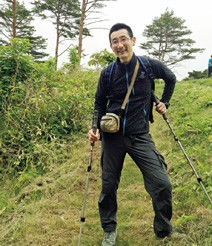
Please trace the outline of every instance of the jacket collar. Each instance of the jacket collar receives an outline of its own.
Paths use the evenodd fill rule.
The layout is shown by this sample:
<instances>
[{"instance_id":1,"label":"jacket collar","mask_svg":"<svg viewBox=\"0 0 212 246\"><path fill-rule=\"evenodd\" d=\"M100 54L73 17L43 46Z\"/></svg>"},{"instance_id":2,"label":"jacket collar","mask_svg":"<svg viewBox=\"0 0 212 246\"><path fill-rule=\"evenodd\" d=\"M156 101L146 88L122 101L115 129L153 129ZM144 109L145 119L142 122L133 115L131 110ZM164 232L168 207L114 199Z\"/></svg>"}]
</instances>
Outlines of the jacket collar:
<instances>
[{"instance_id":1,"label":"jacket collar","mask_svg":"<svg viewBox=\"0 0 212 246\"><path fill-rule=\"evenodd\" d=\"M136 64L137 60L137 57L134 52L133 55L131 59L128 63L121 63L119 58L116 59L117 65L121 68L129 68L127 69L131 68L134 68Z\"/></svg>"}]
</instances>

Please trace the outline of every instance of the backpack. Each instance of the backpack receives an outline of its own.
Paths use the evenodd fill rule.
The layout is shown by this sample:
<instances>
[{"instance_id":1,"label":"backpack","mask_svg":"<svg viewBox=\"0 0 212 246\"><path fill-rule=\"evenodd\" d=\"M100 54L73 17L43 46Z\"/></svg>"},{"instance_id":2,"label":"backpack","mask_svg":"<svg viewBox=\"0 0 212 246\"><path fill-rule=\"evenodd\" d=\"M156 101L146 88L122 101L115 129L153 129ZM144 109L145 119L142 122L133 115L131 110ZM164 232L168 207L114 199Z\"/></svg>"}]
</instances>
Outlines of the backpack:
<instances>
[{"instance_id":1,"label":"backpack","mask_svg":"<svg viewBox=\"0 0 212 246\"><path fill-rule=\"evenodd\" d=\"M154 75L151 65L149 61L146 57L137 56L138 59L141 65L144 69L148 76L151 82L151 88L153 91L155 90ZM114 62L108 65L105 70L105 83L107 83L108 88L109 92L111 88L110 88L112 77L113 69L116 62L115 60ZM152 108L153 110L153 98L151 98L151 109L149 119L149 120L152 124L154 122L153 117ZM110 99L110 96L109 96L106 98Z\"/></svg>"}]
</instances>

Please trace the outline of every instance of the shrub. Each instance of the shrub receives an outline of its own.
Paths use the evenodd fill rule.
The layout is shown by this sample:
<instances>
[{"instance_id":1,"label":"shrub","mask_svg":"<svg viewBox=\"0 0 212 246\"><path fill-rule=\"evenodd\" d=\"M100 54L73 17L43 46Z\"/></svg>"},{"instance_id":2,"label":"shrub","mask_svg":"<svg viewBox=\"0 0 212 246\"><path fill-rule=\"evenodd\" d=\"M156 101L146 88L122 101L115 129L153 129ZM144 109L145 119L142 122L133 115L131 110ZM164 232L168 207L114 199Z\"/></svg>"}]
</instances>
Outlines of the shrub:
<instances>
[{"instance_id":1,"label":"shrub","mask_svg":"<svg viewBox=\"0 0 212 246\"><path fill-rule=\"evenodd\" d=\"M5 177L5 171L8 176L22 174L32 169L39 174L43 174L48 170L52 169L55 164L63 163L66 157L63 154L64 143L67 141L73 141L75 132L87 133L87 123L91 116L93 108L93 103L97 80L98 73L92 70L81 70L79 66L76 66L73 72L72 66L67 65L58 72L54 70L54 60L50 59L44 63L38 64L32 62L26 73L20 79L16 77L16 84L15 89L12 94L8 94L7 99L10 100L10 105L4 109L0 117L1 136L1 165L2 167L0 179ZM20 52L18 58L26 56Z\"/></svg>"},{"instance_id":2,"label":"shrub","mask_svg":"<svg viewBox=\"0 0 212 246\"><path fill-rule=\"evenodd\" d=\"M20 84L22 84L26 79L31 77L33 69L33 61L31 57L27 53L30 47L30 42L26 39L11 39L11 46L0 46L0 110L3 110L9 107L11 96ZM16 95L15 99L18 99ZM23 88L18 88L21 89Z\"/></svg>"}]
</instances>

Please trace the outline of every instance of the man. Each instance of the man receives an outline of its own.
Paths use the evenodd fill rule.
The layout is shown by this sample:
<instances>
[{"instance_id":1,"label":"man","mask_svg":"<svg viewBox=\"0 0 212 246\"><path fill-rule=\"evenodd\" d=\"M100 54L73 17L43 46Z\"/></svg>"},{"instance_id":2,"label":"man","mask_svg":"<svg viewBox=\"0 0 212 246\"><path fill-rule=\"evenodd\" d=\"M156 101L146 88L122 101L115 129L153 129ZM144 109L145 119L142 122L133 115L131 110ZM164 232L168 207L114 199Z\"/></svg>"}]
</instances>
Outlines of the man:
<instances>
[{"instance_id":1,"label":"man","mask_svg":"<svg viewBox=\"0 0 212 246\"><path fill-rule=\"evenodd\" d=\"M174 235L183 236L173 231L170 221L172 216L172 205L171 184L166 169L166 165L164 159L156 149L153 141L149 133L149 120L151 113L151 82L144 68L140 65L134 86L122 117L120 130L116 133L111 133L101 132L102 142L102 154L101 158L102 176L102 188L98 204L101 222L102 227L104 231L104 238L101 246L115 245L117 230L116 232L117 223L116 219L117 205L117 191L126 152L130 155L137 165L143 175L145 187L147 191L151 196L155 213L154 224L154 231L158 238ZM109 90L105 76L105 68L101 73L95 98L95 108L99 113L99 120L107 112L119 114L133 74L137 58L133 51L136 40L130 27L121 23L113 25L109 33L110 46L117 57L113 70L112 78ZM161 101L155 108L161 114L165 114L174 90L176 79L174 74L165 66L160 61L149 59L155 78L162 78L165 82L165 86ZM91 143L98 140L99 128L95 135L91 129L88 133L89 139ZM108 105L108 97L111 98Z\"/></svg>"},{"instance_id":2,"label":"man","mask_svg":"<svg viewBox=\"0 0 212 246\"><path fill-rule=\"evenodd\" d=\"M208 67L208 77L211 77L212 69L212 54L210 60L209 58Z\"/></svg>"}]
</instances>

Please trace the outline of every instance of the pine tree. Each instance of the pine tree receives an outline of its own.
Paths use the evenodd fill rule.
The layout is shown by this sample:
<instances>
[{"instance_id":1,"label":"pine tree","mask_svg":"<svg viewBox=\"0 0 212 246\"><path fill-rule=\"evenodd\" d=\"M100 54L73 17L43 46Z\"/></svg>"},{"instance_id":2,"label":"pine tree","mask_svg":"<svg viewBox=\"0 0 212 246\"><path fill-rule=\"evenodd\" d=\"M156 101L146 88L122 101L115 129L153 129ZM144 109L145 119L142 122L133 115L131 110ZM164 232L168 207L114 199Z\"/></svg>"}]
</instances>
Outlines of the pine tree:
<instances>
[{"instance_id":1,"label":"pine tree","mask_svg":"<svg viewBox=\"0 0 212 246\"><path fill-rule=\"evenodd\" d=\"M24 4L14 0L4 0L4 3L0 5L0 45L9 45L10 43L9 39L14 38L29 39L31 46L29 50L29 54L37 61L49 55L42 51L46 48L46 40L40 36L34 36L35 30L34 26L29 25L34 19L32 15L31 11L27 10Z\"/></svg>"},{"instance_id":2,"label":"pine tree","mask_svg":"<svg viewBox=\"0 0 212 246\"><path fill-rule=\"evenodd\" d=\"M90 33L91 27L89 30L88 26L96 23L105 21L105 19L102 19L99 17L95 15L100 13L99 12L98 9L101 9L105 7L106 5L99 2L104 2L115 1L117 0L89 0L91 1L86 0L82 0L81 9L80 28L78 44L78 54L80 57L81 59L82 53L82 45L83 37L90 36L92 35ZM91 28L93 29L103 29L101 28L95 27L97 28Z\"/></svg>"},{"instance_id":3,"label":"pine tree","mask_svg":"<svg viewBox=\"0 0 212 246\"><path fill-rule=\"evenodd\" d=\"M80 11L80 5L78 0L35 0L35 1L31 3L34 5L33 11L41 17L43 18L41 19L46 19L51 20L56 29L56 43L55 52L56 64L56 68L57 70L58 57L60 56L59 51L59 44L65 40L71 40L75 38L79 33ZM65 38L62 41L61 38Z\"/></svg>"},{"instance_id":4,"label":"pine tree","mask_svg":"<svg viewBox=\"0 0 212 246\"><path fill-rule=\"evenodd\" d=\"M174 11L169 11L166 9L165 13L158 17L154 18L151 24L147 26L142 35L147 38L147 42L141 43L140 48L146 50L148 54L158 59L168 66L173 65L182 61L190 59L195 59L194 53L202 52L205 49L197 48L191 48L196 42L187 36L193 33L184 25L185 21L181 18L174 16Z\"/></svg>"}]
</instances>

